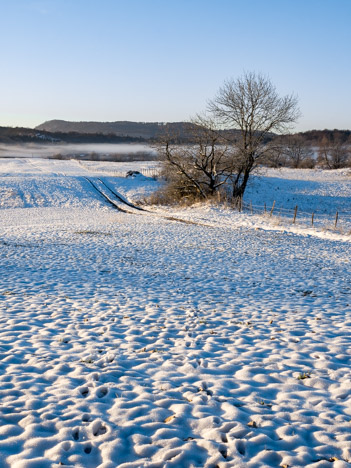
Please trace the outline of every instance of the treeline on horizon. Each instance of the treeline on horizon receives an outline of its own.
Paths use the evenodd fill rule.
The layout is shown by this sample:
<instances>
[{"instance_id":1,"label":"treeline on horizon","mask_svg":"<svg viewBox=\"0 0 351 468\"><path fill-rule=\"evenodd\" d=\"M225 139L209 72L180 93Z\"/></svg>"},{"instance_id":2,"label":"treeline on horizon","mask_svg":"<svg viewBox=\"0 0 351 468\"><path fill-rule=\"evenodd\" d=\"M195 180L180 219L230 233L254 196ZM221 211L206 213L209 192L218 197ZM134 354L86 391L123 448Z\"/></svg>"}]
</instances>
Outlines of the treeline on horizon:
<instances>
[{"instance_id":1,"label":"treeline on horizon","mask_svg":"<svg viewBox=\"0 0 351 468\"><path fill-rule=\"evenodd\" d=\"M134 123L130 123L135 125L133 131L134 135L97 132L91 133L72 131L65 132L55 131L56 132L20 127L0 127L0 143L4 143L8 144L15 143L41 143L45 144L66 143L111 143L115 144L122 143L154 143L157 139L168 131L177 136L178 143L192 143L191 131L189 133L189 128L192 124L181 122L165 124ZM323 140L333 141L337 141L343 144L351 144L351 130L343 130L335 129L333 130L326 129L322 130L312 130L294 133L304 140L305 144L312 146L319 146ZM291 137L291 135L277 135L271 134L268 139L271 141L278 137L280 140ZM153 128L148 134L147 130L142 128L143 125L147 126L154 125L158 125L158 132ZM221 130L223 134L230 133L235 135L235 131ZM136 136L136 126L142 126L138 136Z\"/></svg>"},{"instance_id":2,"label":"treeline on horizon","mask_svg":"<svg viewBox=\"0 0 351 468\"><path fill-rule=\"evenodd\" d=\"M95 133L91 134L87 133L69 132L56 132L40 131L33 129L21 127L0 127L0 143L12 144L25 143L41 143L45 144L52 143L52 144L59 143L108 143L144 143L146 138L136 137L132 137L127 135L123 136L112 134Z\"/></svg>"}]
</instances>

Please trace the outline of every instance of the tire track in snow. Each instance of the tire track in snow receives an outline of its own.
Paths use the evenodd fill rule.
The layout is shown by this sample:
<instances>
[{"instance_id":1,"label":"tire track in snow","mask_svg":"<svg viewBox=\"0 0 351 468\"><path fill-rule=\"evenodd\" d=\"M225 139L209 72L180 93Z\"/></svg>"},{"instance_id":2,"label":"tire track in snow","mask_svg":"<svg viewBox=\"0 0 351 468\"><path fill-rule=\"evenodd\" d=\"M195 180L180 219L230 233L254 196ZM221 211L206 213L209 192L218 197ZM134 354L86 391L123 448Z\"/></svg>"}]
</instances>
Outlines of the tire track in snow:
<instances>
[{"instance_id":1,"label":"tire track in snow","mask_svg":"<svg viewBox=\"0 0 351 468\"><path fill-rule=\"evenodd\" d=\"M130 207L140 211L148 211L131 203L124 199L121 195L117 193L108 186L104 181L99 178L97 180L101 182L109 191L110 192L121 202L124 204L125 204Z\"/></svg>"},{"instance_id":2,"label":"tire track in snow","mask_svg":"<svg viewBox=\"0 0 351 468\"><path fill-rule=\"evenodd\" d=\"M132 208L145 213L151 213L166 220L171 221L187 224L203 226L214 227L208 224L203 224L195 221L187 220L170 216L159 215L157 214L136 206L133 204L127 201L121 196L113 190L104 183L100 178L96 179L110 192L118 199L118 201ZM84 177L100 195L111 205L118 210L125 213L130 214L142 214L140 213L135 213L120 207L116 202L111 199L109 195L98 187L97 184L90 179L86 177Z\"/></svg>"},{"instance_id":3,"label":"tire track in snow","mask_svg":"<svg viewBox=\"0 0 351 468\"><path fill-rule=\"evenodd\" d=\"M90 184L96 192L102 196L110 205L119 211L126 213L132 213L125 210L118 205L113 201L112 201L110 197L101 191L92 180L86 177L83 177L86 181L90 183Z\"/></svg>"}]
</instances>

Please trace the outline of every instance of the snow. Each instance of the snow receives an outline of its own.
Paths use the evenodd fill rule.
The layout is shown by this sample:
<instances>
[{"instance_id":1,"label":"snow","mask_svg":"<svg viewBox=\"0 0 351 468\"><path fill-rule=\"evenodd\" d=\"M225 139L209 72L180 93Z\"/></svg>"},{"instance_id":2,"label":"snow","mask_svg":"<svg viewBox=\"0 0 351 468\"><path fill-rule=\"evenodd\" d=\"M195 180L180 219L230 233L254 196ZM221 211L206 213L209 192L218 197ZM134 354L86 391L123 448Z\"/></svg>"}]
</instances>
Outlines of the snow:
<instances>
[{"instance_id":1,"label":"snow","mask_svg":"<svg viewBox=\"0 0 351 468\"><path fill-rule=\"evenodd\" d=\"M351 467L351 327L350 236L346 230L309 226L305 221L293 225L289 216L282 219L201 204L192 208L148 207L149 212L121 213L108 206L84 177L100 178L133 202L157 189L158 182L147 178L124 179L108 175L106 162L89 169L73 161L0 160L0 397L0 466L17 468L66 466L90 468L139 467L337 467ZM284 205L294 192L302 211L350 209L350 174L346 172L269 171L250 186L246 202L260 205L277 199L278 186ZM120 163L121 173L128 167ZM258 185L263 191L255 196Z\"/></svg>"},{"instance_id":2,"label":"snow","mask_svg":"<svg viewBox=\"0 0 351 468\"><path fill-rule=\"evenodd\" d=\"M283 169L279 171L261 169L260 174L253 178L246 194L246 200L252 200L253 205L266 203L268 211L275 204L274 213L293 218L294 207L298 205L298 218L310 222L312 213L316 214L314 218L315 223L326 224L328 220L331 225L337 210L340 220L347 222L351 217L351 169L345 169L336 171ZM351 227L348 223L347 227Z\"/></svg>"}]
</instances>

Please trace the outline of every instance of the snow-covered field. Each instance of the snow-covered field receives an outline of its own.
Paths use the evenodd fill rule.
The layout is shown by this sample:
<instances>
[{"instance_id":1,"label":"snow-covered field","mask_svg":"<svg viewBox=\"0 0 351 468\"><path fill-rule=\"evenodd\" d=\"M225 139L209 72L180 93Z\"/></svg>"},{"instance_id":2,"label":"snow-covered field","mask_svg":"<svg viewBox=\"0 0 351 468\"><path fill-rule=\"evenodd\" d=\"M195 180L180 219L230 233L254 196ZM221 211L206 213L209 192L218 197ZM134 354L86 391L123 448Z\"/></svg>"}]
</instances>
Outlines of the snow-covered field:
<instances>
[{"instance_id":1,"label":"snow-covered field","mask_svg":"<svg viewBox=\"0 0 351 468\"><path fill-rule=\"evenodd\" d=\"M278 201L288 210L298 204L303 212L345 213L339 230L327 225L311 227L304 221L293 225L289 216L277 218L210 206L198 206L184 209L147 207L149 212L120 212L109 206L88 181L101 180L130 200L142 199L157 188L158 182L140 176L130 180L108 176L109 163L82 165L75 161L0 159L0 468L93 467L105 468L126 467L351 467L351 237L348 231L351 194L350 171L323 172L282 170L263 173L250 185L246 201L258 206ZM117 170L130 170L124 165Z\"/></svg>"}]
</instances>

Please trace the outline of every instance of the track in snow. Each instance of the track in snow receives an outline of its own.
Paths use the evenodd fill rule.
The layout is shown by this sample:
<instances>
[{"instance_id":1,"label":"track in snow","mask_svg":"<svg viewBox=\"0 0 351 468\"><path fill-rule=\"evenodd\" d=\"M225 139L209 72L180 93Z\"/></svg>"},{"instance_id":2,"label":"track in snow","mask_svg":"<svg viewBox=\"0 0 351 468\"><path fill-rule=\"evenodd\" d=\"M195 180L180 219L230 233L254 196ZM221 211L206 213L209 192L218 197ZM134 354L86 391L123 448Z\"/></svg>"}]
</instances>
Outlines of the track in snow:
<instances>
[{"instance_id":1,"label":"track in snow","mask_svg":"<svg viewBox=\"0 0 351 468\"><path fill-rule=\"evenodd\" d=\"M136 210L150 213L150 211L146 210L131 203L126 200L120 195L113 190L103 181L99 178L93 182L90 178L84 177L92 186L96 192L97 192L112 206L118 210L125 213L132 214L137 214L137 213L126 210L118 204L121 203L127 206ZM163 215L159 216L167 220L172 221L188 224L192 224L199 225L203 223L200 223L171 216L161 216ZM118 202L117 202L111 198L116 198Z\"/></svg>"},{"instance_id":2,"label":"track in snow","mask_svg":"<svg viewBox=\"0 0 351 468\"><path fill-rule=\"evenodd\" d=\"M107 186L105 186L106 188L104 189L98 187L97 184L90 179L86 177L84 177L91 185L95 191L99 194L113 207L119 211L126 213L132 213L120 207L115 201L111 199L111 195L107 194L106 191ZM113 196L113 191L109 190L112 194ZM118 199L121 203L121 199L118 198ZM98 180L102 183L102 182L99 178Z\"/></svg>"},{"instance_id":3,"label":"track in snow","mask_svg":"<svg viewBox=\"0 0 351 468\"><path fill-rule=\"evenodd\" d=\"M117 193L113 190L103 181L99 178L97 180L111 193L112 193L115 198L117 198L117 200L126 205L139 211L148 211L129 202L119 194Z\"/></svg>"}]
</instances>

